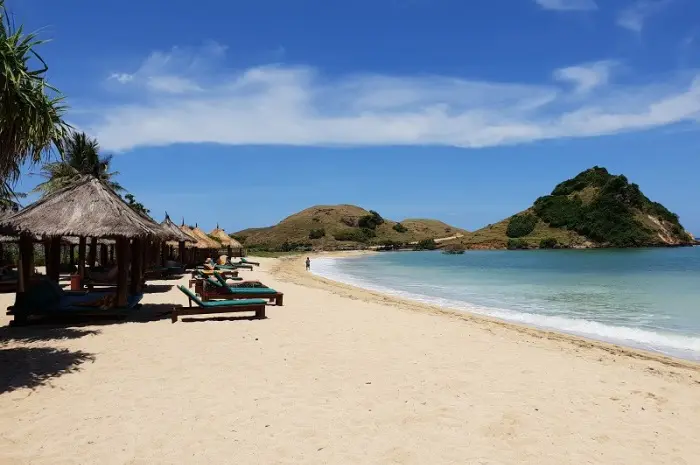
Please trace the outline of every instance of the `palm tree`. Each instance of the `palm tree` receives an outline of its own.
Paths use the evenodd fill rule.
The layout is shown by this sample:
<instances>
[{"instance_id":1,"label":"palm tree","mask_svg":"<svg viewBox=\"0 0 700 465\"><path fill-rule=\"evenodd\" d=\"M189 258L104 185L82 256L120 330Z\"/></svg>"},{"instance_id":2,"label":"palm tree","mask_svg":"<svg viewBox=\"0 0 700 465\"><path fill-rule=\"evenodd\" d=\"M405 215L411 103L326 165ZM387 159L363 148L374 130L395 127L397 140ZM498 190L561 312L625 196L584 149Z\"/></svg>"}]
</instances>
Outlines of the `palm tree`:
<instances>
[{"instance_id":1,"label":"palm tree","mask_svg":"<svg viewBox=\"0 0 700 465\"><path fill-rule=\"evenodd\" d=\"M59 145L63 156L63 161L44 163L40 175L46 179L33 190L45 195L65 187L87 175L95 177L103 181L116 192L124 191L124 188L112 179L118 172L109 172L112 156L100 156L98 142L84 133L71 132Z\"/></svg>"},{"instance_id":2,"label":"palm tree","mask_svg":"<svg viewBox=\"0 0 700 465\"><path fill-rule=\"evenodd\" d=\"M46 156L54 145L64 137L68 126L61 120L65 109L62 103L63 98L58 91L47 83L45 78L48 67L35 49L46 41L38 40L36 33L24 34L22 27L15 28L7 13L4 0L0 0L0 180L1 188L10 187L19 177L19 167L26 161L36 163Z\"/></svg>"}]
</instances>

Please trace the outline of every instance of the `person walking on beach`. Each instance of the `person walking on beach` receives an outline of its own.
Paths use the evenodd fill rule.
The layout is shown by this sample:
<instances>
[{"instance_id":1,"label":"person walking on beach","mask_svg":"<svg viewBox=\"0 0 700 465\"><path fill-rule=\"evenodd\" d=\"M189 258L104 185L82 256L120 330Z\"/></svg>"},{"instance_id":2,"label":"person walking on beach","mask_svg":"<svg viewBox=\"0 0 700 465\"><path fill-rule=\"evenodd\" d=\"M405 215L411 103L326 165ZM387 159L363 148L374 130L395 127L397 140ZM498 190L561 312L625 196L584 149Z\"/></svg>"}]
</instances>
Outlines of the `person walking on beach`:
<instances>
[{"instance_id":1,"label":"person walking on beach","mask_svg":"<svg viewBox=\"0 0 700 465\"><path fill-rule=\"evenodd\" d=\"M310 271L311 263L310 259L308 256L306 259L306 271Z\"/></svg>"}]
</instances>

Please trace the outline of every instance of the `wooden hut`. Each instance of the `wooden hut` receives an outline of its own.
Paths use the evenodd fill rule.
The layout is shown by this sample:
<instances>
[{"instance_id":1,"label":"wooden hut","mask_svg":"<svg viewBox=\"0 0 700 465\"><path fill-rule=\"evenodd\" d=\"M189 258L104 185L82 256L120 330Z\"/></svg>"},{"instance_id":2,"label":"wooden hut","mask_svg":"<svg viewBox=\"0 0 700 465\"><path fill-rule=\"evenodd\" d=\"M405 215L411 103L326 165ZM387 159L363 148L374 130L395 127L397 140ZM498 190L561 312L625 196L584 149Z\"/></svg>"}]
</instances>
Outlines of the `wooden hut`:
<instances>
[{"instance_id":1,"label":"wooden hut","mask_svg":"<svg viewBox=\"0 0 700 465\"><path fill-rule=\"evenodd\" d=\"M201 264L207 256L211 257L217 253L220 246L219 244L209 238L200 230L198 234L195 234L195 228L191 228L185 225L183 220L183 224L179 227L184 233L193 238L197 241L186 245L190 253L188 260L191 265Z\"/></svg>"},{"instance_id":2,"label":"wooden hut","mask_svg":"<svg viewBox=\"0 0 700 465\"><path fill-rule=\"evenodd\" d=\"M140 293L143 271L142 242L149 239L173 239L159 225L134 211L125 201L103 182L91 176L85 176L69 186L46 196L11 216L0 219L0 234L19 235L20 260L18 293L26 291L33 269L33 241L36 236L50 243L50 252L47 258L47 277L58 280L58 263L60 259L60 246L62 237L79 237L79 267L84 263L86 238L99 238L114 239L118 269L117 278L117 306L126 306L129 265L131 261L131 294Z\"/></svg>"},{"instance_id":3,"label":"wooden hut","mask_svg":"<svg viewBox=\"0 0 700 465\"><path fill-rule=\"evenodd\" d=\"M218 224L217 224L216 228L210 232L209 236L210 236L220 243L221 245L227 249L227 254L230 258L232 256L239 257L244 257L244 250L242 245L240 242L226 234L224 230L220 228Z\"/></svg>"}]
</instances>

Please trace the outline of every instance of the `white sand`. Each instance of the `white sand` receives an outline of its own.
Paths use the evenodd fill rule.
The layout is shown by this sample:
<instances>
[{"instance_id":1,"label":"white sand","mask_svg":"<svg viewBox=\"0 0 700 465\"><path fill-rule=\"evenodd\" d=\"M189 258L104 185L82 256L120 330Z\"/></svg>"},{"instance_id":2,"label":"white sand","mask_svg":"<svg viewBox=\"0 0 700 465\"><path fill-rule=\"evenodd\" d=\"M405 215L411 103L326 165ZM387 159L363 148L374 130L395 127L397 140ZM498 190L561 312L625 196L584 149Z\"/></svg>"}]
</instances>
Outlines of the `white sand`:
<instances>
[{"instance_id":1,"label":"white sand","mask_svg":"<svg viewBox=\"0 0 700 465\"><path fill-rule=\"evenodd\" d=\"M0 329L0 464L309 464L597 464L700 464L700 368L693 364L474 317L457 316L329 282L305 273L299 260L265 260L260 270L241 273L285 292L285 307L268 307L268 319L255 321L203 316L198 322L161 320L147 322L73 327L71 335L63 328ZM187 302L177 290L147 295L146 302ZM72 366L72 372L60 373L79 352L89 359ZM39 384L26 382L30 373L46 375ZM2 294L0 305L3 309L15 297Z\"/></svg>"}]
</instances>

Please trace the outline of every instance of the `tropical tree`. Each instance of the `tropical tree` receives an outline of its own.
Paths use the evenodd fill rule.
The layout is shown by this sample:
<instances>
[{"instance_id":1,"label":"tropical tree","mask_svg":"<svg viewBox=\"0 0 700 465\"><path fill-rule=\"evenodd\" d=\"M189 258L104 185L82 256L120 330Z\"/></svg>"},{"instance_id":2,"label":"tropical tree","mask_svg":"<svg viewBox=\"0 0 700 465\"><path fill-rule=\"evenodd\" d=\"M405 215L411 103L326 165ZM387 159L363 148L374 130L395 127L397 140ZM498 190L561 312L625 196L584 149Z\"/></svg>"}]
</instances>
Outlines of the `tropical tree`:
<instances>
[{"instance_id":1,"label":"tropical tree","mask_svg":"<svg viewBox=\"0 0 700 465\"><path fill-rule=\"evenodd\" d=\"M117 192L124 191L123 187L112 179L118 172L109 172L112 156L101 156L99 152L99 143L94 139L89 137L84 133L70 132L68 136L58 143L64 158L60 161L45 163L42 167L40 174L45 180L33 190L45 195L65 187L87 175L100 179Z\"/></svg>"},{"instance_id":2,"label":"tropical tree","mask_svg":"<svg viewBox=\"0 0 700 465\"><path fill-rule=\"evenodd\" d=\"M60 92L46 82L47 64L35 50L46 41L38 39L35 33L24 34L22 26L15 28L7 13L4 0L0 0L0 192L5 195L19 177L21 165L26 162L36 163L44 159L64 136L68 126L63 122L62 117L65 110Z\"/></svg>"},{"instance_id":3,"label":"tropical tree","mask_svg":"<svg viewBox=\"0 0 700 465\"><path fill-rule=\"evenodd\" d=\"M150 210L148 209L141 203L136 200L134 194L129 193L124 196L124 198L127 203L133 210L138 212L149 217L150 219Z\"/></svg>"}]
</instances>

